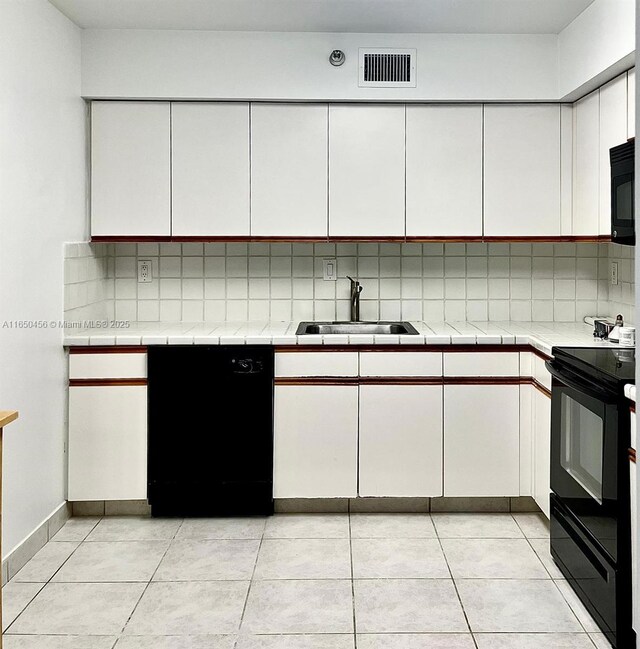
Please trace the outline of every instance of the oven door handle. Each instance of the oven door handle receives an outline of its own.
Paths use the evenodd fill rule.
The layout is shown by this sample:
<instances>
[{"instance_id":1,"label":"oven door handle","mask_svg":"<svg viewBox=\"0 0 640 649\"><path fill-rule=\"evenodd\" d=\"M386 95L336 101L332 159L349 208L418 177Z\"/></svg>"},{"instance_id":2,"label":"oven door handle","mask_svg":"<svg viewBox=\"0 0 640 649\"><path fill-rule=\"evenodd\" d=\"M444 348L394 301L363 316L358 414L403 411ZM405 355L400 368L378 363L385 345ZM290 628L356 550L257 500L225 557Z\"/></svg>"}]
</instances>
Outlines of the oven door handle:
<instances>
[{"instance_id":1,"label":"oven door handle","mask_svg":"<svg viewBox=\"0 0 640 649\"><path fill-rule=\"evenodd\" d=\"M611 403L615 401L615 397L611 392L604 389L594 383L587 381L575 374L566 370L561 370L551 360L544 363L551 375L557 379L566 386L584 394L589 397L607 403Z\"/></svg>"}]
</instances>

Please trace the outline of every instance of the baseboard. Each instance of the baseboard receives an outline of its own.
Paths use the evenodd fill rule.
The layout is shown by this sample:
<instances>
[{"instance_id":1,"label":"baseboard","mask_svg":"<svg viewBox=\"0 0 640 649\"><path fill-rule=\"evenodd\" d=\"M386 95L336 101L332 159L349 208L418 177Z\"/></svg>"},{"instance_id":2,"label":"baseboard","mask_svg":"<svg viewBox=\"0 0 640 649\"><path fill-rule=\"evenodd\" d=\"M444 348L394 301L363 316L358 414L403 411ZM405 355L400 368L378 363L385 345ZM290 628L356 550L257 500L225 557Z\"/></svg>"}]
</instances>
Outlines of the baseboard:
<instances>
[{"instance_id":1,"label":"baseboard","mask_svg":"<svg viewBox=\"0 0 640 649\"><path fill-rule=\"evenodd\" d=\"M3 586L16 575L19 571L47 542L53 538L71 516L71 508L68 502L64 502L57 508L32 532L11 551L2 561L2 582Z\"/></svg>"},{"instance_id":2,"label":"baseboard","mask_svg":"<svg viewBox=\"0 0 640 649\"><path fill-rule=\"evenodd\" d=\"M96 501L75 501L69 502L73 516L150 516L151 510L147 500L118 500Z\"/></svg>"},{"instance_id":3,"label":"baseboard","mask_svg":"<svg viewBox=\"0 0 640 649\"><path fill-rule=\"evenodd\" d=\"M409 513L452 512L533 512L540 511L533 498L526 496L521 497L492 497L488 498L450 497L427 498L423 497L391 497L327 498L297 498L275 499L275 513Z\"/></svg>"}]
</instances>

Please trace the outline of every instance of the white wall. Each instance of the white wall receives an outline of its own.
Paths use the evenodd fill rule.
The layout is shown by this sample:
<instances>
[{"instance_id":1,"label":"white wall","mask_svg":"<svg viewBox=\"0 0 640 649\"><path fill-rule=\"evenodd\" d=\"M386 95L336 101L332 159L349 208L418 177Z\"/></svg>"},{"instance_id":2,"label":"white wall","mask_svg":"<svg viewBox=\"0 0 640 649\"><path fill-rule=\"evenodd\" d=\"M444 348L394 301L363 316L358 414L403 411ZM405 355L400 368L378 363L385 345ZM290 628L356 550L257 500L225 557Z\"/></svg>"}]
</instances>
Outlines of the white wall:
<instances>
[{"instance_id":1,"label":"white wall","mask_svg":"<svg viewBox=\"0 0 640 649\"><path fill-rule=\"evenodd\" d=\"M80 30L45 0L1 0L0 13L0 407L20 410L20 419L5 429L3 461L3 548L5 555L65 500L65 463L64 454L66 407L65 384L66 365L60 329L14 330L1 327L5 320L60 320L63 310L63 241L85 239L88 231L85 216L85 108L80 96Z\"/></svg>"},{"instance_id":2,"label":"white wall","mask_svg":"<svg viewBox=\"0 0 640 649\"><path fill-rule=\"evenodd\" d=\"M82 37L82 95L91 98L275 99L292 100L394 99L402 100L552 100L557 98L556 35L348 34L302 33L257 33L150 30L84 30ZM358 89L358 47L417 47L417 87L410 89ZM336 48L345 50L347 60L341 68L333 68L328 61L329 53Z\"/></svg>"},{"instance_id":3,"label":"white wall","mask_svg":"<svg viewBox=\"0 0 640 649\"><path fill-rule=\"evenodd\" d=\"M558 80L559 96L565 100L575 100L627 69L634 66L635 40L635 0L596 0L558 35Z\"/></svg>"}]
</instances>

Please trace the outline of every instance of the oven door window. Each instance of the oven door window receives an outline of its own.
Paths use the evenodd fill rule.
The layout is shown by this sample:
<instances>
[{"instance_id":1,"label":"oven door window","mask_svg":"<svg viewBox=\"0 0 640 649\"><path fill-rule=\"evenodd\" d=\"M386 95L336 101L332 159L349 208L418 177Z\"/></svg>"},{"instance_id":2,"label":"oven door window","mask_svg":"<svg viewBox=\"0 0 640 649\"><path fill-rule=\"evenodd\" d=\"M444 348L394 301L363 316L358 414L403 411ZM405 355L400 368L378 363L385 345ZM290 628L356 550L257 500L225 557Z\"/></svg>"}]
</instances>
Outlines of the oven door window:
<instances>
[{"instance_id":1,"label":"oven door window","mask_svg":"<svg viewBox=\"0 0 640 649\"><path fill-rule=\"evenodd\" d=\"M603 501L603 459L604 437L604 422L602 418L564 392L561 396L561 420L562 424L560 458L562 468L594 499L601 505Z\"/></svg>"}]
</instances>

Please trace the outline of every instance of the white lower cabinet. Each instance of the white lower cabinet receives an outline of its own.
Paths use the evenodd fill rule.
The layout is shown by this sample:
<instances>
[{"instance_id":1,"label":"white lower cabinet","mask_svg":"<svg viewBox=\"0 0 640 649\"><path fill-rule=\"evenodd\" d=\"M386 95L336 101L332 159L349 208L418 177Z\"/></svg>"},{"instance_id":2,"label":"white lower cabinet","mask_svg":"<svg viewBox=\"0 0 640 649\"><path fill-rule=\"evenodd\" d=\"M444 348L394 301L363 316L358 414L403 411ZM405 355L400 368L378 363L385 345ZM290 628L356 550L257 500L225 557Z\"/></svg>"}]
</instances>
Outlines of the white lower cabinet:
<instances>
[{"instance_id":1,"label":"white lower cabinet","mask_svg":"<svg viewBox=\"0 0 640 649\"><path fill-rule=\"evenodd\" d=\"M442 495L442 397L443 387L439 385L361 385L360 391L359 446L359 496L393 496L402 497Z\"/></svg>"},{"instance_id":2,"label":"white lower cabinet","mask_svg":"<svg viewBox=\"0 0 640 649\"><path fill-rule=\"evenodd\" d=\"M357 497L358 433L358 385L349 385L277 385L275 389L274 464L274 498L310 498Z\"/></svg>"},{"instance_id":3,"label":"white lower cabinet","mask_svg":"<svg viewBox=\"0 0 640 649\"><path fill-rule=\"evenodd\" d=\"M532 487L534 499L546 517L550 519L550 439L551 417L551 399L538 389L534 389L532 406L533 416L533 483Z\"/></svg>"},{"instance_id":4,"label":"white lower cabinet","mask_svg":"<svg viewBox=\"0 0 640 649\"><path fill-rule=\"evenodd\" d=\"M100 386L73 386L69 388L69 470L68 501L97 500L130 500L145 499L147 495L147 386L104 385Z\"/></svg>"},{"instance_id":5,"label":"white lower cabinet","mask_svg":"<svg viewBox=\"0 0 640 649\"><path fill-rule=\"evenodd\" d=\"M518 496L520 491L519 476L519 386L494 384L488 385L445 385L444 390L444 496L469 497Z\"/></svg>"}]
</instances>

